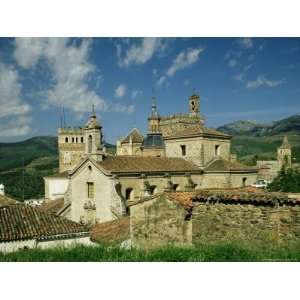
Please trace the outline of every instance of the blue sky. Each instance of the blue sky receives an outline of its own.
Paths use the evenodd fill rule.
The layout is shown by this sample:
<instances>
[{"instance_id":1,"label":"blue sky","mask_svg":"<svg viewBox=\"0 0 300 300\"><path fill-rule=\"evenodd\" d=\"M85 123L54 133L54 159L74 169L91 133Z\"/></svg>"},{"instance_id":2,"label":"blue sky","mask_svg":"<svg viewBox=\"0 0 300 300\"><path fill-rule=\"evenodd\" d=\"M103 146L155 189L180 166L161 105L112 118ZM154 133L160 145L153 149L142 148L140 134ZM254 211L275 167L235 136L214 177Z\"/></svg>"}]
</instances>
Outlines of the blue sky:
<instances>
[{"instance_id":1,"label":"blue sky","mask_svg":"<svg viewBox=\"0 0 300 300\"><path fill-rule=\"evenodd\" d=\"M67 126L79 126L85 124L93 103L103 125L105 139L113 144L118 137L126 135L132 127L137 127L146 132L148 115L150 111L152 89L154 88L160 114L164 115L188 111L187 100L195 87L201 98L200 111L206 118L206 126L214 127L240 119L255 120L259 122L268 122L299 113L300 109L300 38L93 38L15 38L0 38L0 142L21 140L38 135L56 135L59 124L59 108L62 103L65 107Z\"/></svg>"}]
</instances>

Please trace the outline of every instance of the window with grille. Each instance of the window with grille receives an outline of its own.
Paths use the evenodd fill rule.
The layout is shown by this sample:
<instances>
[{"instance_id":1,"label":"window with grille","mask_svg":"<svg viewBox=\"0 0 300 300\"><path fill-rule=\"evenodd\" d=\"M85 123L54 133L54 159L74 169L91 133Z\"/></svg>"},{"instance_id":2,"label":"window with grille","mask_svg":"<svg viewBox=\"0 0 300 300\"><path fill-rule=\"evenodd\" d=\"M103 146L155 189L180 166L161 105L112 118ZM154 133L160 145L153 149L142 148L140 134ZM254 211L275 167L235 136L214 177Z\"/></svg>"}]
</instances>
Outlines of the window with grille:
<instances>
[{"instance_id":1,"label":"window with grille","mask_svg":"<svg viewBox=\"0 0 300 300\"><path fill-rule=\"evenodd\" d=\"M88 198L93 199L94 197L94 183L90 182L88 182L87 185L87 190Z\"/></svg>"}]
</instances>

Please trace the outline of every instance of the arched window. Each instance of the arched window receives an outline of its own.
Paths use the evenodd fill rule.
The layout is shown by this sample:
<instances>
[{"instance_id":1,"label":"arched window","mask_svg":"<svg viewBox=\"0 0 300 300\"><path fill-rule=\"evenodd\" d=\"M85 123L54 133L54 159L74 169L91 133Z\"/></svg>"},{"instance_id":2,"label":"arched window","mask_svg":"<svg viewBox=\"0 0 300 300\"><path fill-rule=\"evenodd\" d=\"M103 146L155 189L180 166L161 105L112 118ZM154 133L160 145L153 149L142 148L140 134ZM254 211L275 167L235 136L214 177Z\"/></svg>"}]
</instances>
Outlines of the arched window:
<instances>
[{"instance_id":1,"label":"arched window","mask_svg":"<svg viewBox=\"0 0 300 300\"><path fill-rule=\"evenodd\" d=\"M215 145L215 156L219 156L220 154L220 145Z\"/></svg>"},{"instance_id":2,"label":"arched window","mask_svg":"<svg viewBox=\"0 0 300 300\"><path fill-rule=\"evenodd\" d=\"M128 201L133 201L134 199L134 192L133 188L127 188L125 192L125 199Z\"/></svg>"},{"instance_id":3,"label":"arched window","mask_svg":"<svg viewBox=\"0 0 300 300\"><path fill-rule=\"evenodd\" d=\"M68 143L68 137L65 137L65 143Z\"/></svg>"},{"instance_id":4,"label":"arched window","mask_svg":"<svg viewBox=\"0 0 300 300\"><path fill-rule=\"evenodd\" d=\"M88 153L91 153L92 151L92 137L90 134L88 137Z\"/></svg>"},{"instance_id":5,"label":"arched window","mask_svg":"<svg viewBox=\"0 0 300 300\"><path fill-rule=\"evenodd\" d=\"M242 186L245 187L247 182L247 178L245 176L242 180Z\"/></svg>"},{"instance_id":6,"label":"arched window","mask_svg":"<svg viewBox=\"0 0 300 300\"><path fill-rule=\"evenodd\" d=\"M76 137L76 143L78 143L78 137Z\"/></svg>"},{"instance_id":7,"label":"arched window","mask_svg":"<svg viewBox=\"0 0 300 300\"><path fill-rule=\"evenodd\" d=\"M72 143L74 143L74 137L72 137Z\"/></svg>"},{"instance_id":8,"label":"arched window","mask_svg":"<svg viewBox=\"0 0 300 300\"><path fill-rule=\"evenodd\" d=\"M83 137L81 137L81 143L85 142L84 141Z\"/></svg>"}]
</instances>

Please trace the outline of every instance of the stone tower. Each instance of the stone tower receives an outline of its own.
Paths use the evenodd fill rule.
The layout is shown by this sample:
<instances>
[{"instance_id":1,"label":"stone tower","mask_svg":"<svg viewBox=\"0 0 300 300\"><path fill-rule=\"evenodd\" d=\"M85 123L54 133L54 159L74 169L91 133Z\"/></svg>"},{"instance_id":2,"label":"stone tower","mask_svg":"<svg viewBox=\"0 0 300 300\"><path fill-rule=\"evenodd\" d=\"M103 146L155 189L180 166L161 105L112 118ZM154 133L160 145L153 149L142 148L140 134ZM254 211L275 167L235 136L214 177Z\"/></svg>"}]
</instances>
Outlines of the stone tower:
<instances>
[{"instance_id":1,"label":"stone tower","mask_svg":"<svg viewBox=\"0 0 300 300\"><path fill-rule=\"evenodd\" d=\"M159 124L160 126L160 117L157 111L156 100L154 96L152 98L152 102L151 113L148 119L148 129L149 133L159 133L160 131Z\"/></svg>"},{"instance_id":2,"label":"stone tower","mask_svg":"<svg viewBox=\"0 0 300 300\"><path fill-rule=\"evenodd\" d=\"M189 112L191 116L197 116L199 113L199 109L200 99L199 95L195 94L197 93L192 93L194 94L189 97Z\"/></svg>"},{"instance_id":3,"label":"stone tower","mask_svg":"<svg viewBox=\"0 0 300 300\"><path fill-rule=\"evenodd\" d=\"M103 158L104 153L103 150L103 140L102 127L95 114L94 107L93 105L93 108L92 113L88 121L85 126L84 130L85 142L86 140L85 147L85 156L89 156L93 158L94 160L101 161Z\"/></svg>"},{"instance_id":4,"label":"stone tower","mask_svg":"<svg viewBox=\"0 0 300 300\"><path fill-rule=\"evenodd\" d=\"M59 172L63 172L71 170L80 162L84 153L85 145L84 133L83 128L79 127L60 127L58 130L58 139L59 161Z\"/></svg>"},{"instance_id":5,"label":"stone tower","mask_svg":"<svg viewBox=\"0 0 300 300\"><path fill-rule=\"evenodd\" d=\"M289 143L287 136L284 136L283 142L281 146L278 148L277 155L278 164L280 169L284 166L290 168L292 165L292 155L291 146Z\"/></svg>"}]
</instances>

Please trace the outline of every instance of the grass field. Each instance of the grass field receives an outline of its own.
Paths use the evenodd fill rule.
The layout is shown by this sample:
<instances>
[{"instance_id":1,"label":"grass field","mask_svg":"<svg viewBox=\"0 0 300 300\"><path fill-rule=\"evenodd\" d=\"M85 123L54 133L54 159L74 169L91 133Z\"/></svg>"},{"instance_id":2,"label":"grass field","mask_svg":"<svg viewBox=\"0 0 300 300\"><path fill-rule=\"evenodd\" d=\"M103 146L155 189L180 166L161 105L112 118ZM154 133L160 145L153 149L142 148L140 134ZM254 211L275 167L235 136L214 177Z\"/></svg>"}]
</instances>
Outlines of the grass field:
<instances>
[{"instance_id":1,"label":"grass field","mask_svg":"<svg viewBox=\"0 0 300 300\"><path fill-rule=\"evenodd\" d=\"M0 261L13 262L85 262L175 262L213 262L262 261L278 261L291 262L300 261L300 255L299 248L284 248L276 247L272 248L256 249L249 247L241 246L228 243L229 244L205 245L199 245L196 247L186 248L168 247L150 251L136 250L137 249L129 250L121 249L117 247L99 246L79 246L72 248L59 248L43 250L39 249L27 250L21 250L15 253L3 254L0 253Z\"/></svg>"}]
</instances>

